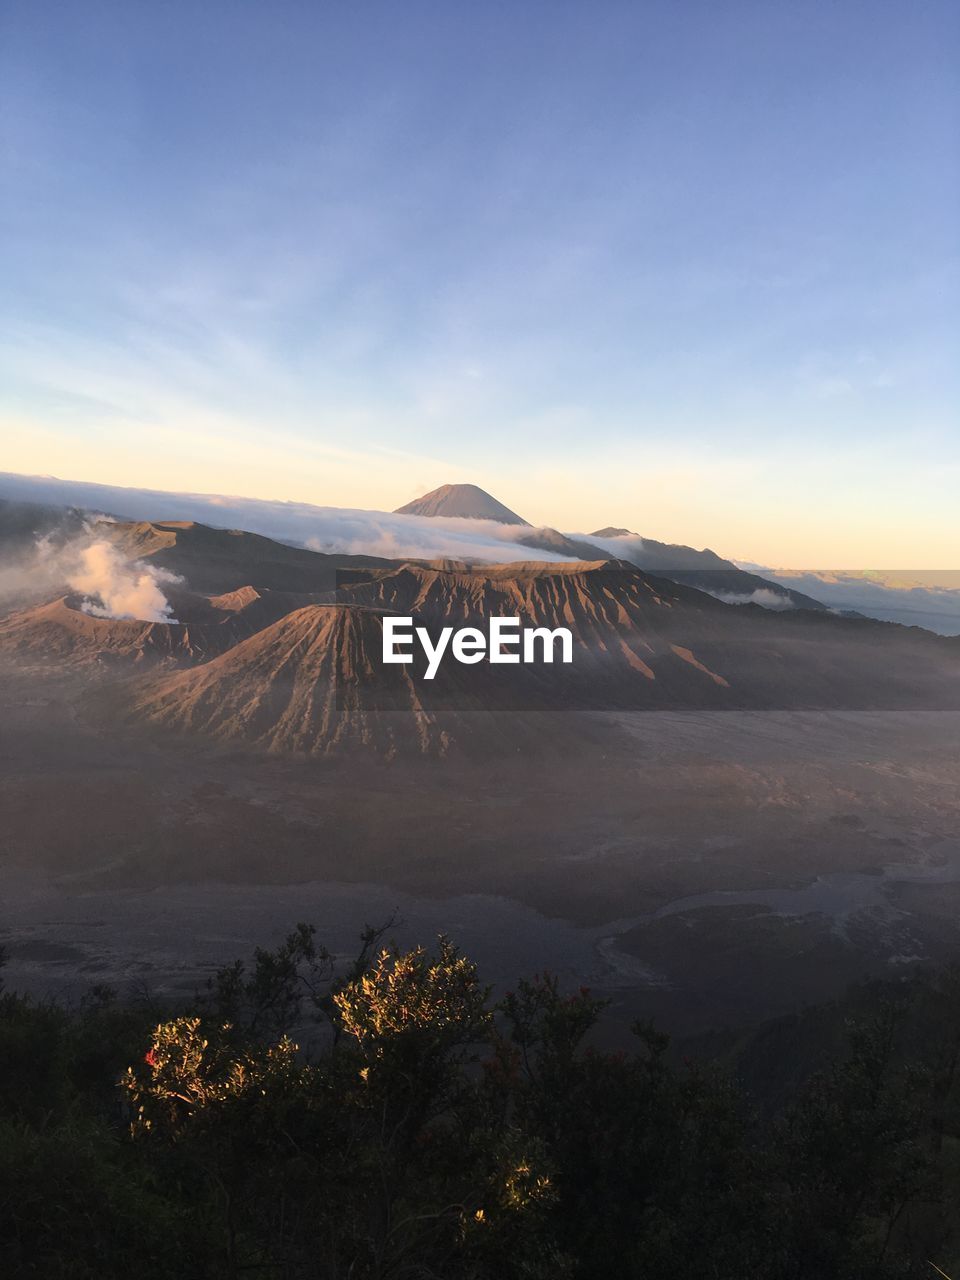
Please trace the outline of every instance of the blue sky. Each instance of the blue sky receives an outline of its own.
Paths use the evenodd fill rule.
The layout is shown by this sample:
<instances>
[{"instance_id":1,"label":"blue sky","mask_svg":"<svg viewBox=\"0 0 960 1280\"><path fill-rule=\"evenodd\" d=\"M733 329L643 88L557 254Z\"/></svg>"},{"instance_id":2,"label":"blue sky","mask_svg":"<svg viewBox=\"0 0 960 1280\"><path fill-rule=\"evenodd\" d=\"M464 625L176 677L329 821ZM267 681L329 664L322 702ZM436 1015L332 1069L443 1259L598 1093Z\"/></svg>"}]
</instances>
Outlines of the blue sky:
<instances>
[{"instance_id":1,"label":"blue sky","mask_svg":"<svg viewBox=\"0 0 960 1280\"><path fill-rule=\"evenodd\" d=\"M0 0L0 130L3 230L0 263L0 468L112 483L389 509L446 480L477 482L535 522L581 530L611 523L770 564L936 567L960 564L958 387L960 239L958 149L960 10L948 2L568 3L96 3Z\"/></svg>"}]
</instances>

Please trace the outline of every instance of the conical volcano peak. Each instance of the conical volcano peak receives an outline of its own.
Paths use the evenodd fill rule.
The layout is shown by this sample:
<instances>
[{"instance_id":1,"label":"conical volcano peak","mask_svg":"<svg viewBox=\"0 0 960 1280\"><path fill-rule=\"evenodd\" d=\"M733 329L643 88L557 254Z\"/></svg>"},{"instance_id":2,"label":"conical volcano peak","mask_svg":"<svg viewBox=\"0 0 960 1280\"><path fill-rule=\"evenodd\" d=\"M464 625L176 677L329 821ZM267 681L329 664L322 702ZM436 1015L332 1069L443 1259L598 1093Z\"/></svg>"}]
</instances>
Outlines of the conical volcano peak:
<instances>
[{"instance_id":1,"label":"conical volcano peak","mask_svg":"<svg viewBox=\"0 0 960 1280\"><path fill-rule=\"evenodd\" d=\"M395 513L433 517L454 517L492 520L506 524L527 526L528 522L501 503L484 490L473 484L446 484L397 509Z\"/></svg>"}]
</instances>

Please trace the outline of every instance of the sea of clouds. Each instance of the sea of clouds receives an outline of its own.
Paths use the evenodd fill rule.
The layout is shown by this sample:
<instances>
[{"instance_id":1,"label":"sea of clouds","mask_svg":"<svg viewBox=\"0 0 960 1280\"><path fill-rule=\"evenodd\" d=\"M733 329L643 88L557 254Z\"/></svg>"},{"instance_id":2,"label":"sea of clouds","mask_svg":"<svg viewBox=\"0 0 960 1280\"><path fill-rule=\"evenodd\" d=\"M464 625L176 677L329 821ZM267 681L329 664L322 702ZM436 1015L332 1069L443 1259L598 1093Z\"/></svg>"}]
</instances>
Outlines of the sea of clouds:
<instances>
[{"instance_id":1,"label":"sea of clouds","mask_svg":"<svg viewBox=\"0 0 960 1280\"><path fill-rule=\"evenodd\" d=\"M772 581L818 599L836 612L852 612L909 626L917 626L946 635L960 635L960 571L898 571L894 572L837 570L786 571L738 561L738 566Z\"/></svg>"},{"instance_id":2,"label":"sea of clouds","mask_svg":"<svg viewBox=\"0 0 960 1280\"><path fill-rule=\"evenodd\" d=\"M323 552L373 555L393 559L429 559L444 558L492 561L561 560L570 558L516 544L519 536L533 532L528 527L500 524L496 521L441 517L419 517L368 510L316 506L309 504L201 494L183 494L0 473L0 498L60 506L70 506L132 520L193 520L219 527L241 529Z\"/></svg>"},{"instance_id":3,"label":"sea of clouds","mask_svg":"<svg viewBox=\"0 0 960 1280\"><path fill-rule=\"evenodd\" d=\"M495 562L567 560L568 556L522 546L516 539L534 532L531 528L463 518L416 517L385 512L206 494L177 493L0 473L0 498L81 509L129 520L194 520L223 528L242 529L319 551L380 556L392 559L459 559ZM942 575L942 581L909 581L909 574L886 575L856 571L788 571L740 561L738 566L818 599L837 612L854 611L887 621L920 626L948 635L960 635L960 573ZM639 537L600 539L587 537L593 544L626 558L642 554L643 541ZM758 603L770 608L784 608L785 602L773 592L758 591L748 597L722 596L730 603ZM136 579L119 590L126 599L150 597L151 586ZM159 620L170 617L160 604L146 614ZM101 594L89 593L93 608L107 606ZM0 598L4 593L4 570L0 566ZM164 583L152 583L161 593Z\"/></svg>"}]
</instances>

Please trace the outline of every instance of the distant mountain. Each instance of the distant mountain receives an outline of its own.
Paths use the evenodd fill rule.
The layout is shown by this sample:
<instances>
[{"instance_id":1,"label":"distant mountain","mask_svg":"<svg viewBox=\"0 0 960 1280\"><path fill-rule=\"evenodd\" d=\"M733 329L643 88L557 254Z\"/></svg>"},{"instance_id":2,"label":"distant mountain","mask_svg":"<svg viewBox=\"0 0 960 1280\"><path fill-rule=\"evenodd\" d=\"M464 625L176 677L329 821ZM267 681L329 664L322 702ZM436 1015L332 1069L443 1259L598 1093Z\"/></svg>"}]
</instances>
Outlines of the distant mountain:
<instances>
[{"instance_id":1,"label":"distant mountain","mask_svg":"<svg viewBox=\"0 0 960 1280\"><path fill-rule=\"evenodd\" d=\"M515 543L571 559L587 561L604 561L611 555L678 583L711 593L729 603L757 603L770 607L822 610L826 607L816 598L742 570L709 549L702 550L643 538L627 529L609 526L585 538L563 533L551 527L535 528L482 489L472 485L445 485L396 510L395 514L434 517L452 517L493 520L518 527ZM591 542L589 538L604 539L606 546Z\"/></svg>"},{"instance_id":2,"label":"distant mountain","mask_svg":"<svg viewBox=\"0 0 960 1280\"><path fill-rule=\"evenodd\" d=\"M411 559L471 563L521 559L528 548L563 559L599 560L613 556L662 577L712 593L725 602L807 610L849 612L921 626L949 635L960 633L960 588L929 574L887 576L851 571L802 573L728 561L712 551L645 538L624 527L611 525L583 534L534 527L476 486L446 486L421 500L458 491L480 496L480 503L459 507L468 517L448 521L377 511L351 510L307 504L132 489L0 472L0 610L50 601L67 593L68 584L57 576L56 552L94 524L96 535L115 539L122 551L183 575L193 589L212 595L250 586L311 594L331 590L342 571Z\"/></svg>"},{"instance_id":3,"label":"distant mountain","mask_svg":"<svg viewBox=\"0 0 960 1280\"><path fill-rule=\"evenodd\" d=\"M122 521L199 523L224 530L242 530L259 534L284 544L337 555L386 556L397 558L506 560L521 557L523 552L511 556L512 536L524 527L487 520L438 521L381 511L211 494L195 494L115 487L43 477L26 477L0 471L0 498L83 510L84 516L105 512ZM3 552L3 527L0 521L0 556Z\"/></svg>"},{"instance_id":4,"label":"distant mountain","mask_svg":"<svg viewBox=\"0 0 960 1280\"><path fill-rule=\"evenodd\" d=\"M214 658L298 608L308 605L323 596L246 587L212 599L177 587L166 592L178 621L161 622L96 616L84 611L77 595L69 595L0 618L0 657L34 666L53 663L60 667L166 665L189 665Z\"/></svg>"},{"instance_id":5,"label":"distant mountain","mask_svg":"<svg viewBox=\"0 0 960 1280\"><path fill-rule=\"evenodd\" d=\"M864 618L844 619L823 610L773 610L753 604L733 608L707 593L640 570L628 562L609 560L561 564L476 566L467 571L444 572L430 566L405 565L393 571L362 573L338 594L341 600L418 617L428 625L483 625L490 616L518 616L524 625L571 628L574 647L574 664L491 669L484 665L458 672L458 693L467 683L481 705L594 709L875 708L959 705L960 692L960 650L953 640Z\"/></svg>"},{"instance_id":6,"label":"distant mountain","mask_svg":"<svg viewBox=\"0 0 960 1280\"><path fill-rule=\"evenodd\" d=\"M489 520L512 525L527 526L528 522L479 487L471 484L446 484L397 509L394 514L412 515L434 517L454 517Z\"/></svg>"},{"instance_id":7,"label":"distant mountain","mask_svg":"<svg viewBox=\"0 0 960 1280\"><path fill-rule=\"evenodd\" d=\"M960 635L960 570L931 570L865 571L835 570L805 571L776 569L750 565L743 565L767 579L792 590L813 593L837 613L864 615L907 625L915 625L946 635Z\"/></svg>"},{"instance_id":8,"label":"distant mountain","mask_svg":"<svg viewBox=\"0 0 960 1280\"><path fill-rule=\"evenodd\" d=\"M516 544L578 560L606 560L609 554L601 548L581 539L572 538L550 527L536 528L476 485L445 485L396 510L394 514L434 517L453 517L489 520L516 526L525 532L518 532L515 539Z\"/></svg>"},{"instance_id":9,"label":"distant mountain","mask_svg":"<svg viewBox=\"0 0 960 1280\"><path fill-rule=\"evenodd\" d=\"M211 660L157 679L148 677L134 691L129 713L139 722L275 751L325 755L359 749L390 757L399 754L445 754L450 748L487 753L571 749L590 723L581 713L599 711L947 708L960 706L960 652L955 643L918 630L797 610L776 613L754 606L734 609L702 593L643 573L622 561L444 570L411 564L362 572L331 601L296 609ZM541 628L569 627L573 640L573 664L502 665L445 663L432 682L422 679L423 664L384 667L381 657L383 617L397 613L413 617L436 639L440 626L484 626L491 616L513 616ZM547 723L537 716L560 712Z\"/></svg>"},{"instance_id":10,"label":"distant mountain","mask_svg":"<svg viewBox=\"0 0 960 1280\"><path fill-rule=\"evenodd\" d=\"M93 665L198 661L224 651L236 642L236 636L211 621L192 625L137 620L94 617L82 610L76 597L65 597L44 605L19 612L0 621L0 656L31 665L51 664L59 668Z\"/></svg>"},{"instance_id":11,"label":"distant mountain","mask_svg":"<svg viewBox=\"0 0 960 1280\"><path fill-rule=\"evenodd\" d=\"M425 712L419 686L403 666L384 667L381 660L383 614L366 608L327 604L298 609L204 666L169 676L145 691L134 706L136 719L169 729L227 741L243 741L270 751L325 755L358 749L391 758L396 755L443 755L450 744L449 734L437 718ZM365 696L375 688L376 698Z\"/></svg>"},{"instance_id":12,"label":"distant mountain","mask_svg":"<svg viewBox=\"0 0 960 1280\"><path fill-rule=\"evenodd\" d=\"M602 540L602 555L613 555L636 565L646 571L668 578L672 581L707 592L728 603L757 603L769 608L792 608L822 611L827 607L815 597L757 574L748 572L708 548L700 550L681 544L670 544L644 537L626 529L610 526L592 533L590 537Z\"/></svg>"},{"instance_id":13,"label":"distant mountain","mask_svg":"<svg viewBox=\"0 0 960 1280\"><path fill-rule=\"evenodd\" d=\"M770 594L772 585L706 551L685 550L690 565L712 566L656 573L604 553L567 562L468 565L452 559L431 563L318 553L251 534L183 522L98 522L92 536L109 539L125 557L170 570L186 581L165 584L175 621L93 617L76 595L64 594L0 619L0 659L32 669L112 669L122 676L116 687L136 721L269 749L322 754L360 747L385 756L406 752L570 750L592 730L579 713L591 711L952 707L960 700L960 654L955 643L914 628L836 616L822 609L758 607L750 592ZM423 681L416 670L381 665L382 618L388 612L414 617L434 635L441 626L484 626L492 616L517 617L527 626L571 629L574 647L573 664L444 666L435 681ZM596 550L582 540L522 525L517 534L556 553ZM607 543L677 565L676 548L619 535ZM542 712L561 713L547 730L533 724ZM722 602L721 582L744 608Z\"/></svg>"},{"instance_id":14,"label":"distant mountain","mask_svg":"<svg viewBox=\"0 0 960 1280\"><path fill-rule=\"evenodd\" d=\"M521 545L563 556L575 560L596 561L609 559L609 552L598 546L581 539L569 536L549 527L539 528L530 528L530 532L518 536L517 542Z\"/></svg>"}]
</instances>

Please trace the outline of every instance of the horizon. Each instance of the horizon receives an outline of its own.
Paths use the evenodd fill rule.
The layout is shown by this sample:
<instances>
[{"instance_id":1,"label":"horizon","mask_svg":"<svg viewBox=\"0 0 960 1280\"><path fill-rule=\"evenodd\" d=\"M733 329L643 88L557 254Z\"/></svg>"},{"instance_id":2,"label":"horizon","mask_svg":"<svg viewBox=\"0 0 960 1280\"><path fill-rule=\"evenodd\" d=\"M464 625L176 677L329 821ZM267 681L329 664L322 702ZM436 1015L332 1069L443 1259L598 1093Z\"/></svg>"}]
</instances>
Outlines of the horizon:
<instances>
[{"instance_id":1,"label":"horizon","mask_svg":"<svg viewBox=\"0 0 960 1280\"><path fill-rule=\"evenodd\" d=\"M724 8L610 4L591 15L568 6L452 14L434 3L354 14L173 4L162 11L108 2L74 13L43 3L6 5L0 66L6 219L0 408L5 470L128 487L389 512L443 483L475 483L536 525L581 532L617 524L653 538L779 567L960 565L955 499L960 480L957 272L957 13L953 6L848 3L831 9L740 3Z\"/></svg>"},{"instance_id":2,"label":"horizon","mask_svg":"<svg viewBox=\"0 0 960 1280\"><path fill-rule=\"evenodd\" d=\"M562 553L541 548L530 552L512 540L513 533L529 526L531 533L550 526L501 524L495 519L473 516L425 515L369 507L347 508L225 494L196 493L105 485L48 475L27 475L0 471L0 501L21 502L84 510L93 515L160 525L188 522L255 533L275 541L326 553L375 554L392 560L463 558L492 562L536 559L564 561ZM777 575L781 586L804 588L804 575L810 575L809 594L824 596L831 575L838 574L843 584L862 579L862 585L912 591L956 593L960 588L960 570L952 565L924 566L902 564L869 567L834 564L782 565L758 562L748 557L724 556L742 570ZM558 530L566 537L592 540L597 548L615 558L629 553L626 546L661 541L628 529L621 548L618 539L588 530ZM695 547L697 551L708 550L723 554L719 548ZM475 485L483 496L497 498ZM163 516L164 503L171 509Z\"/></svg>"}]
</instances>

